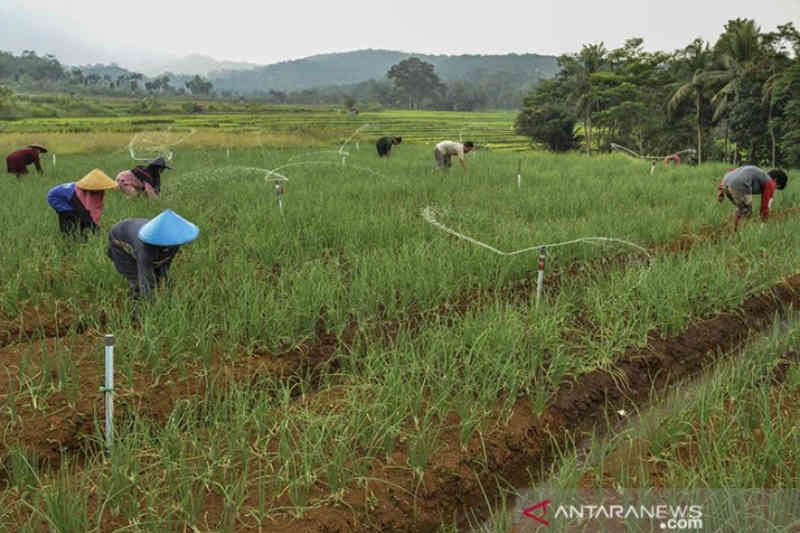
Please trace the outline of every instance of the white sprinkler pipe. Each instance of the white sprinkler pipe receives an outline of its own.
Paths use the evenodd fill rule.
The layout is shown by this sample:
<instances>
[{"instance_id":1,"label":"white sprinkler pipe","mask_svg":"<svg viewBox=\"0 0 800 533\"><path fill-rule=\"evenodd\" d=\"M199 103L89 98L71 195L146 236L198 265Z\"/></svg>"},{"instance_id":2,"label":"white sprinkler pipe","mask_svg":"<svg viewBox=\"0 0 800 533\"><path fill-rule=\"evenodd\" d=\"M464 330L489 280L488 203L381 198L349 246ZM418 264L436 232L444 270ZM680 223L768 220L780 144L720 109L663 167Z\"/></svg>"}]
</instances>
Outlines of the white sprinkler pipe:
<instances>
[{"instance_id":1,"label":"white sprinkler pipe","mask_svg":"<svg viewBox=\"0 0 800 533\"><path fill-rule=\"evenodd\" d=\"M277 199L277 204L282 215L283 213L283 204L282 199L284 191L283 187L281 183L276 181L275 186L276 195Z\"/></svg>"},{"instance_id":2,"label":"white sprinkler pipe","mask_svg":"<svg viewBox=\"0 0 800 533\"><path fill-rule=\"evenodd\" d=\"M536 299L536 306L538 307L540 303L543 290L544 273L545 269L546 261L546 247L540 247L540 252L538 266L537 288Z\"/></svg>"},{"instance_id":3,"label":"white sprinkler pipe","mask_svg":"<svg viewBox=\"0 0 800 533\"><path fill-rule=\"evenodd\" d=\"M521 160L519 160L518 163L517 182L518 188L521 188Z\"/></svg>"},{"instance_id":4,"label":"white sprinkler pipe","mask_svg":"<svg viewBox=\"0 0 800 533\"><path fill-rule=\"evenodd\" d=\"M114 335L108 334L105 337L105 384L103 388L105 403L105 441L106 453L109 454L113 444L113 410L114 388Z\"/></svg>"},{"instance_id":5,"label":"white sprinkler pipe","mask_svg":"<svg viewBox=\"0 0 800 533\"><path fill-rule=\"evenodd\" d=\"M56 154L54 151L52 154L52 162L53 168L55 171L56 167Z\"/></svg>"}]
</instances>

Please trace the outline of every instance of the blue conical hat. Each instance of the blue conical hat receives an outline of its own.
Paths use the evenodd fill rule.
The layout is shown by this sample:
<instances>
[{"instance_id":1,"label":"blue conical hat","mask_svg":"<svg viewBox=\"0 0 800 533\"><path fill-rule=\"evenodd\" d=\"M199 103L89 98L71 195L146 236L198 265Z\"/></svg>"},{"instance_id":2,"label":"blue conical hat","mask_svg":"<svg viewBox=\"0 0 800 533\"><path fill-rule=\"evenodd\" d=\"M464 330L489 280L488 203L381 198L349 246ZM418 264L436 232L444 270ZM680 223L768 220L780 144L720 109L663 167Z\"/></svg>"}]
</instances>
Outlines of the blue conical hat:
<instances>
[{"instance_id":1,"label":"blue conical hat","mask_svg":"<svg viewBox=\"0 0 800 533\"><path fill-rule=\"evenodd\" d=\"M173 246L186 244L196 239L199 234L199 228L194 224L188 221L169 209L167 209L141 227L138 233L139 239L148 244L159 246Z\"/></svg>"}]
</instances>

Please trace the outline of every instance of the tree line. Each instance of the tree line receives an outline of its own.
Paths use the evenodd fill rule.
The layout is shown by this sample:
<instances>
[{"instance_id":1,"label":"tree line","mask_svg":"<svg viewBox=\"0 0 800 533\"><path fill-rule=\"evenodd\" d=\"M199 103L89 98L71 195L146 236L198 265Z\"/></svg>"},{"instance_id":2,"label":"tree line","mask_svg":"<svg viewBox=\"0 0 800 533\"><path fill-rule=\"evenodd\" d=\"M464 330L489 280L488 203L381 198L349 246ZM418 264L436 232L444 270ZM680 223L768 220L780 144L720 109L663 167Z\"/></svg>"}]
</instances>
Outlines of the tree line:
<instances>
[{"instance_id":1,"label":"tree line","mask_svg":"<svg viewBox=\"0 0 800 533\"><path fill-rule=\"evenodd\" d=\"M759 164L800 166L800 33L791 22L778 27L775 31L765 32L751 19L736 19L728 22L714 44L697 39L675 52L645 52L641 38L630 39L620 48L609 50L601 43L584 45L580 52L559 57L560 72L552 79L544 81L526 97L516 123L517 131L555 151L582 149L589 153L598 150L608 150L613 142L628 147L641 154L664 155L690 147L695 149L698 163L710 159Z\"/></svg>"},{"instance_id":2,"label":"tree line","mask_svg":"<svg viewBox=\"0 0 800 533\"><path fill-rule=\"evenodd\" d=\"M0 82L24 90L39 90L55 92L81 92L100 95L120 95L129 96L152 95L192 95L207 96L213 93L213 83L197 75L193 77L174 77L169 74L149 78L140 73L129 71L114 65L99 65L83 67L65 67L52 55L39 56L33 51L27 50L16 56L10 52L0 51Z\"/></svg>"}]
</instances>

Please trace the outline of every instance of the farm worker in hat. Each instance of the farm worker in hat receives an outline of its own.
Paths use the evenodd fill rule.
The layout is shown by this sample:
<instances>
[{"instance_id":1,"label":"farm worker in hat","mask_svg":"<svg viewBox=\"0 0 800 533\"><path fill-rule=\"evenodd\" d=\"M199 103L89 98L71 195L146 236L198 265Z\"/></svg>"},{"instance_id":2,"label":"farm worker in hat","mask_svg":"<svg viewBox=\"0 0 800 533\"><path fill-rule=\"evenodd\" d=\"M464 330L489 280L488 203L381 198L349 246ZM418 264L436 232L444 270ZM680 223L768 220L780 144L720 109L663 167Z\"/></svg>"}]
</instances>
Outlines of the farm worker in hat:
<instances>
[{"instance_id":1,"label":"farm worker in hat","mask_svg":"<svg viewBox=\"0 0 800 533\"><path fill-rule=\"evenodd\" d=\"M83 236L85 230L97 231L103 211L105 190L117 188L116 182L106 175L102 170L95 169L78 181L66 183L50 189L47 196L48 204L58 213L60 231L66 235L73 235L78 229Z\"/></svg>"},{"instance_id":2,"label":"farm worker in hat","mask_svg":"<svg viewBox=\"0 0 800 533\"><path fill-rule=\"evenodd\" d=\"M133 297L150 296L153 290L167 280L168 271L172 261L179 250L180 246L195 240L199 234L199 227L168 209L152 219L125 219L113 226L109 235L109 245L107 253L119 273L127 279Z\"/></svg>"},{"instance_id":3,"label":"farm worker in hat","mask_svg":"<svg viewBox=\"0 0 800 533\"><path fill-rule=\"evenodd\" d=\"M165 169L172 169L163 158L159 157L149 162L147 166L137 166L129 170L123 171L116 176L116 180L122 192L129 196L138 195L144 193L150 198L157 198L160 193L161 177L161 172Z\"/></svg>"},{"instance_id":4,"label":"farm worker in hat","mask_svg":"<svg viewBox=\"0 0 800 533\"><path fill-rule=\"evenodd\" d=\"M457 156L465 173L467 169L464 156L474 149L474 142L468 141L463 143L448 140L438 143L435 148L434 155L439 169L450 169L452 165L451 157Z\"/></svg>"},{"instance_id":5,"label":"farm worker in hat","mask_svg":"<svg viewBox=\"0 0 800 533\"><path fill-rule=\"evenodd\" d=\"M734 228L738 230L741 220L748 217L752 214L753 195L761 195L760 213L763 222L768 219L770 208L775 190L782 190L787 186L788 177L785 171L778 169L774 169L766 172L755 166L743 166L728 172L724 177L719 186L718 200L722 202L726 196L737 208L734 218Z\"/></svg>"},{"instance_id":6,"label":"farm worker in hat","mask_svg":"<svg viewBox=\"0 0 800 533\"><path fill-rule=\"evenodd\" d=\"M13 152L6 157L7 172L11 174L15 174L18 179L23 175L28 173L27 166L33 163L39 174L43 172L39 156L40 153L46 153L47 149L43 146L39 144L31 144L25 148Z\"/></svg>"},{"instance_id":7,"label":"farm worker in hat","mask_svg":"<svg viewBox=\"0 0 800 533\"><path fill-rule=\"evenodd\" d=\"M391 137L388 136L379 138L376 143L376 147L379 157L389 157L391 154L392 146L402 143L402 137Z\"/></svg>"}]
</instances>

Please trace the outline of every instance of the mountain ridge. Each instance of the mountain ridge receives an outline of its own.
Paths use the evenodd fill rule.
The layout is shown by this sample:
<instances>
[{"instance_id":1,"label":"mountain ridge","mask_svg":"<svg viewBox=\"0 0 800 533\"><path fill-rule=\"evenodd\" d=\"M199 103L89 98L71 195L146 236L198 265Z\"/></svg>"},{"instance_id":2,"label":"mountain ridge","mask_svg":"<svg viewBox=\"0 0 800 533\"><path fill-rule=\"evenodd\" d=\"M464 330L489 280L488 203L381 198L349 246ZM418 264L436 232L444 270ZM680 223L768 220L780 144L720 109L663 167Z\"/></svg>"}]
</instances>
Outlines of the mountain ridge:
<instances>
[{"instance_id":1,"label":"mountain ridge","mask_svg":"<svg viewBox=\"0 0 800 533\"><path fill-rule=\"evenodd\" d=\"M292 91L351 84L372 80L384 79L386 73L391 66L407 58L414 57L433 64L440 77L446 81L476 81L476 77L484 79L501 74L518 78L521 84L530 84L554 75L558 70L557 57L548 55L528 53L490 54L426 54L384 49L363 49L354 51L325 53L242 70L211 73L210 78L217 89L246 93L274 91Z\"/></svg>"}]
</instances>

